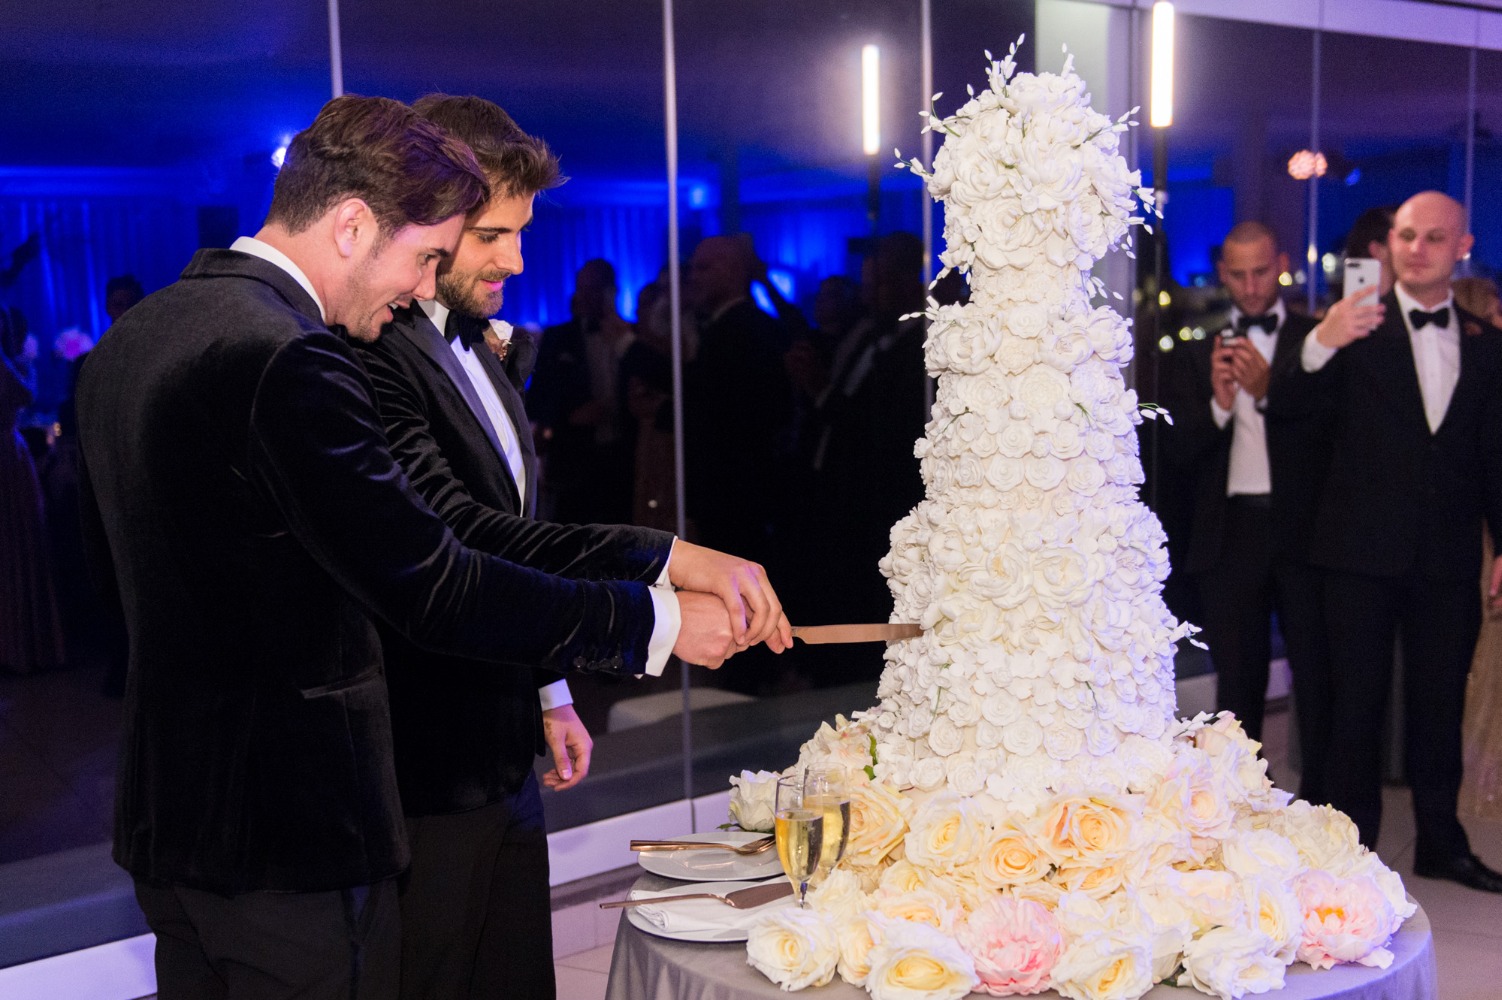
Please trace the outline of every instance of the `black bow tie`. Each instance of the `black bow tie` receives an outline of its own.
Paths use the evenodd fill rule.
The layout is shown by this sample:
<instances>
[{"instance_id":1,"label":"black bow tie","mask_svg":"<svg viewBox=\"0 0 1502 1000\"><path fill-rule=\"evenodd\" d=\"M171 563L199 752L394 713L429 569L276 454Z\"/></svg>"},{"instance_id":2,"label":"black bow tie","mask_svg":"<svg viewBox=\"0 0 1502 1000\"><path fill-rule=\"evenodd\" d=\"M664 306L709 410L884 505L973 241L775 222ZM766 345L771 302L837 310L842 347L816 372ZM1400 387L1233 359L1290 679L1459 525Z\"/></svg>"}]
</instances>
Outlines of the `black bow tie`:
<instances>
[{"instance_id":1,"label":"black bow tie","mask_svg":"<svg viewBox=\"0 0 1502 1000\"><path fill-rule=\"evenodd\" d=\"M1412 330L1417 331L1427 325L1433 325L1440 328L1448 328L1450 320L1450 308L1447 306L1431 312L1427 312L1417 309L1410 310L1409 314Z\"/></svg>"},{"instance_id":2,"label":"black bow tie","mask_svg":"<svg viewBox=\"0 0 1502 1000\"><path fill-rule=\"evenodd\" d=\"M1250 315L1244 314L1239 317L1236 324L1236 328L1239 333L1244 333L1252 326L1258 327L1268 333L1274 333L1278 325L1278 319L1276 313L1270 312L1262 315Z\"/></svg>"},{"instance_id":3,"label":"black bow tie","mask_svg":"<svg viewBox=\"0 0 1502 1000\"><path fill-rule=\"evenodd\" d=\"M444 333L445 339L452 344L457 337L464 349L469 350L475 346L484 342L484 334L488 326L488 320L475 318L450 310L445 324Z\"/></svg>"}]
</instances>

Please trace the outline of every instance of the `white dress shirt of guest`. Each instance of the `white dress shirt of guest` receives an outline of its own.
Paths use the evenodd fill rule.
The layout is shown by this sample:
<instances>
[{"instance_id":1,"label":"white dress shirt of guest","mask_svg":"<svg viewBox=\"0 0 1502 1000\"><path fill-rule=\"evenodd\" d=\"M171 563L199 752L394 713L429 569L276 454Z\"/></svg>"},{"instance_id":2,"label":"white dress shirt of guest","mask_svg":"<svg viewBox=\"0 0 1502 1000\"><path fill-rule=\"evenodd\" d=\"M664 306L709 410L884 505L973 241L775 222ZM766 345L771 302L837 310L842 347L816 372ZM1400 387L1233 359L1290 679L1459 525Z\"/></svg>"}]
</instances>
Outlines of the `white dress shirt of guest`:
<instances>
[{"instance_id":1,"label":"white dress shirt of guest","mask_svg":"<svg viewBox=\"0 0 1502 1000\"><path fill-rule=\"evenodd\" d=\"M1250 495L1265 495L1271 493L1271 475L1267 447L1263 402L1239 385L1231 409L1223 408L1212 394L1210 402L1213 418L1217 427L1223 428L1234 419L1226 491L1227 496ZM1270 365L1276 348L1278 331L1283 325L1288 312L1282 300L1275 300L1265 315L1275 317L1271 330L1257 324L1245 326L1245 336L1263 359ZM1234 305L1229 317L1232 328L1241 330L1245 313Z\"/></svg>"}]
</instances>

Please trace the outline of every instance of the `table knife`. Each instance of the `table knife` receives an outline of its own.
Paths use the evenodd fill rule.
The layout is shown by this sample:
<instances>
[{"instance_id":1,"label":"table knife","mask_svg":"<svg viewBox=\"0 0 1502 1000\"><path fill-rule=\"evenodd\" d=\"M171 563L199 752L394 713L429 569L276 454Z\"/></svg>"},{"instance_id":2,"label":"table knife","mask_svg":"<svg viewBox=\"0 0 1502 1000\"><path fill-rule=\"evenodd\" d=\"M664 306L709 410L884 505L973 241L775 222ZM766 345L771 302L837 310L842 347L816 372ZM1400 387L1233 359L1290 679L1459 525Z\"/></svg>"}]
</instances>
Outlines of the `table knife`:
<instances>
[{"instance_id":1,"label":"table knife","mask_svg":"<svg viewBox=\"0 0 1502 1000\"><path fill-rule=\"evenodd\" d=\"M843 643L904 640L922 635L922 626L915 624L851 624L846 625L798 626L791 629L793 637L809 643Z\"/></svg>"}]
</instances>

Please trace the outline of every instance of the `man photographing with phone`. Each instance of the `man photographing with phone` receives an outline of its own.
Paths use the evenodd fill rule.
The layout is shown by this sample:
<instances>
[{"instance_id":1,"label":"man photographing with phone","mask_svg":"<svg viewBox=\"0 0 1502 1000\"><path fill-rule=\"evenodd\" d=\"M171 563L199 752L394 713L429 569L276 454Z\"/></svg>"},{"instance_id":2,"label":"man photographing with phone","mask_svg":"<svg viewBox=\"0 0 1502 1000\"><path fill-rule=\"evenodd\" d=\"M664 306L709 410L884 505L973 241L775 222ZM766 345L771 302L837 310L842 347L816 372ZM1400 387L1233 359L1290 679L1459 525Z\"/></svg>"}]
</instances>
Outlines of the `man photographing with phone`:
<instances>
[{"instance_id":1,"label":"man photographing with phone","mask_svg":"<svg viewBox=\"0 0 1502 1000\"><path fill-rule=\"evenodd\" d=\"M1299 347L1314 322L1290 313L1279 297L1279 278L1289 264L1270 228L1256 221L1236 225L1225 237L1217 273L1232 304L1227 327L1213 339L1185 343L1172 354L1164 402L1176 420L1168 435L1170 462L1193 483L1195 505L1185 569L1193 577L1201 599L1201 621L1217 674L1217 707L1234 713L1254 740L1260 738L1269 673L1271 616L1276 609L1296 682L1301 742L1307 748L1320 743L1324 643L1319 618L1316 578L1304 561L1313 482L1319 477L1319 454L1308 450L1306 429L1301 421L1269 422L1264 409L1270 386L1298 364ZM1319 753L1306 753L1301 792L1307 797L1320 797Z\"/></svg>"},{"instance_id":2,"label":"man photographing with phone","mask_svg":"<svg viewBox=\"0 0 1502 1000\"><path fill-rule=\"evenodd\" d=\"M1502 876L1475 858L1456 813L1463 765L1461 731L1467 678L1482 614L1474 577L1484 518L1495 536L1502 528L1502 331L1455 306L1451 289L1452 272L1472 246L1463 206L1442 192L1416 194L1398 208L1388 240L1396 286L1378 302L1376 287L1341 300L1301 345L1301 365L1272 393L1271 412L1326 412L1332 461L1320 495L1310 556L1325 573L1323 594L1330 638L1331 696L1327 770L1329 801L1356 821L1363 845L1375 848L1382 809L1382 724L1391 682L1396 636L1403 636L1406 768L1416 820L1415 875L1452 880L1481 891L1502 892ZM1491 566L1490 598L1495 607L1502 584L1502 558Z\"/></svg>"}]
</instances>

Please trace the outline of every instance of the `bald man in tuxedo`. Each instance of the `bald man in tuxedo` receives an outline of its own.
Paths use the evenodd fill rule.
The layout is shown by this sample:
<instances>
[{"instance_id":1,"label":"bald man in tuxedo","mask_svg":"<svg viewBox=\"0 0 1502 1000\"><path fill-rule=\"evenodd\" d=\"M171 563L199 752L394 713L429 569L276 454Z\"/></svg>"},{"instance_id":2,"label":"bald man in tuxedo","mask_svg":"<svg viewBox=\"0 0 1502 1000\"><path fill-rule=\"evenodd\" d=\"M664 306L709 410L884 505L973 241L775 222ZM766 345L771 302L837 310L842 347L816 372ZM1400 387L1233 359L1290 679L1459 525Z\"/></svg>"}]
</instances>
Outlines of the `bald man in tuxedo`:
<instances>
[{"instance_id":1,"label":"bald man in tuxedo","mask_svg":"<svg viewBox=\"0 0 1502 1000\"><path fill-rule=\"evenodd\" d=\"M1462 770L1461 733L1466 681L1482 615L1474 580L1483 520L1495 535L1502 526L1502 332L1454 305L1450 284L1453 270L1473 245L1461 204L1432 190L1415 195L1398 208L1388 240L1396 284L1379 302L1375 288L1335 304L1302 344L1299 370L1269 404L1274 412L1323 407L1330 414L1331 456L1312 536L1311 561L1325 570L1324 594L1331 667L1331 729L1325 779L1331 803L1353 817L1368 848L1376 844L1381 814L1382 721L1391 680L1395 641L1401 634L1405 661L1406 763L1417 827L1416 875L1448 879L1481 891L1502 892L1502 877L1475 857L1456 813ZM1502 584L1502 557L1491 566L1490 593L1494 603Z\"/></svg>"}]
</instances>

